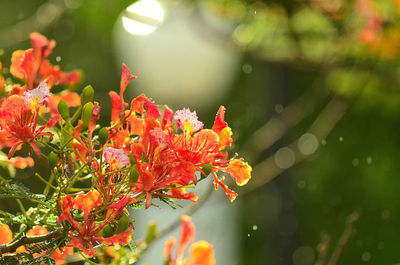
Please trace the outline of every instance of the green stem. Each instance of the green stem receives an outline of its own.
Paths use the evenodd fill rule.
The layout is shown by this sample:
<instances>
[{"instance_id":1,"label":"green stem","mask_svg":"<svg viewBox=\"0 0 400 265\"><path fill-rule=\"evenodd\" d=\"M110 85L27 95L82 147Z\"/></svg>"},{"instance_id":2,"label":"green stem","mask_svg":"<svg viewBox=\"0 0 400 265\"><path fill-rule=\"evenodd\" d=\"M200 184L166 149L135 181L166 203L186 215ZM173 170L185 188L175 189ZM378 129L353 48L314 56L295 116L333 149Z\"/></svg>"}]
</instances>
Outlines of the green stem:
<instances>
[{"instance_id":1,"label":"green stem","mask_svg":"<svg viewBox=\"0 0 400 265\"><path fill-rule=\"evenodd\" d=\"M85 261L92 265L101 265L98 263L94 262L89 259L80 251L78 252L83 259Z\"/></svg>"},{"instance_id":2,"label":"green stem","mask_svg":"<svg viewBox=\"0 0 400 265\"><path fill-rule=\"evenodd\" d=\"M50 182L46 180L41 176L39 175L41 174L35 173L35 176L39 178L40 180L46 184L46 186L45 191L51 187L52 188L55 190L57 190L57 188L50 183ZM54 178L54 177L52 178L51 176L50 181L52 182ZM46 196L48 192L47 190L47 193L44 195ZM53 173L52 176L54 175Z\"/></svg>"},{"instance_id":3,"label":"green stem","mask_svg":"<svg viewBox=\"0 0 400 265\"><path fill-rule=\"evenodd\" d=\"M53 173L51 173L49 181L46 184L46 186L43 192L43 196L44 194L46 198L50 190L51 185L55 178L55 175L53 171L51 172ZM52 188L54 189L54 185Z\"/></svg>"},{"instance_id":4,"label":"green stem","mask_svg":"<svg viewBox=\"0 0 400 265\"><path fill-rule=\"evenodd\" d=\"M20 209L27 219L29 220L29 216L28 216L24 207L20 199L16 199L17 204L18 204Z\"/></svg>"}]
</instances>

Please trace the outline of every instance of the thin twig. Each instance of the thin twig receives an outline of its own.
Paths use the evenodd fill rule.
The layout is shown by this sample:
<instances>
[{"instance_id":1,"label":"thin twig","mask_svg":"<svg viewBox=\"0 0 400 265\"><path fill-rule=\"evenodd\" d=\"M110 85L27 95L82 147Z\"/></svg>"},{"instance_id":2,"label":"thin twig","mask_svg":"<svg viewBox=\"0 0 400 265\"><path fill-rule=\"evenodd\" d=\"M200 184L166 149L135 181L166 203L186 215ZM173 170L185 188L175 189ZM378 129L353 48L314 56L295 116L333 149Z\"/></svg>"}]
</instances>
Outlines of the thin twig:
<instances>
[{"instance_id":1,"label":"thin twig","mask_svg":"<svg viewBox=\"0 0 400 265\"><path fill-rule=\"evenodd\" d=\"M353 212L347 219L345 231L343 233L338 243L328 264L329 265L338 265L340 260L343 255L345 249L354 231L354 227L356 222L359 218L360 215L359 212Z\"/></svg>"},{"instance_id":2,"label":"thin twig","mask_svg":"<svg viewBox=\"0 0 400 265\"><path fill-rule=\"evenodd\" d=\"M41 242L52 239L57 237L61 234L61 230L57 230L48 234L44 235L29 237L24 236L22 237L18 240L10 244L2 245L0 245L0 255L3 253L15 252L17 248L23 245L36 243Z\"/></svg>"},{"instance_id":3,"label":"thin twig","mask_svg":"<svg viewBox=\"0 0 400 265\"><path fill-rule=\"evenodd\" d=\"M324 233L321 236L321 242L318 246L317 248L318 254L318 258L316 263L314 264L317 265L327 265L328 260L327 259L327 254L330 247L330 238L328 234Z\"/></svg>"}]
</instances>

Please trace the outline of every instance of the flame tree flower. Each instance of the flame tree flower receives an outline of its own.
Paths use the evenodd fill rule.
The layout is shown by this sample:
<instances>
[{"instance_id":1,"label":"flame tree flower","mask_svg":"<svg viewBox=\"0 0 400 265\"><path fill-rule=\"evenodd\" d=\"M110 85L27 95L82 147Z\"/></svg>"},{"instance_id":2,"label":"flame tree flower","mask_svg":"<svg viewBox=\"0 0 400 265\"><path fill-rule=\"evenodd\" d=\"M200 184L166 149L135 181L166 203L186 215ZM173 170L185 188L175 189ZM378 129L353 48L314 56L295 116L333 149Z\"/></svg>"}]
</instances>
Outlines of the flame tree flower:
<instances>
[{"instance_id":1,"label":"flame tree flower","mask_svg":"<svg viewBox=\"0 0 400 265\"><path fill-rule=\"evenodd\" d=\"M84 88L81 95L65 90L52 94L49 89L55 85L71 85L77 82L77 72L65 73L49 63L47 58L56 44L37 33L32 33L31 38L33 49L13 52L10 74L27 84L14 84L10 78L0 80L0 147L10 147L7 164L21 169L34 164L33 157L24 158L14 157L14 153L25 143L38 156L50 149L49 153L42 155L49 160L50 174L48 178L35 174L46 186L42 196L34 194L24 198L25 188L9 182L6 178L0 177L0 183L17 195L32 202L36 202L41 205L26 211L22 202L18 201L24 218L9 218L11 224L22 223L32 217L21 229L21 235L28 235L30 242L39 243L39 252L31 252L27 246L28 254L15 260L23 261L28 256L38 262L40 258L51 260L49 249L55 250L61 246L76 248L91 257L96 256L95 248L102 245L120 244L125 245L132 240L132 221L128 217L128 207L139 207L143 204L148 209L155 198L168 203L176 199L197 201L197 196L187 190L208 177L212 178L216 189L221 187L232 202L238 195L229 188L218 174L227 172L238 185L244 185L251 179L251 167L241 158L236 155L230 157L227 151L232 144L232 131L225 120L225 109L222 105L218 110L213 126L207 129L194 111L184 108L175 112L165 105L161 107L143 94L125 103L124 94L130 80L137 78L123 63L119 92L109 92L112 106L110 127L99 126L100 104L94 101L94 90L90 85ZM171 252L175 242L172 238L167 243L166 254L171 265L215 264L214 253L211 245L204 241L194 243L190 248L190 258L183 259L184 250L194 239L195 228L187 215L182 220L182 235L174 258ZM0 232L7 245L0 247L5 252L15 252L17 247L25 244L16 237L13 242L8 226L0 226ZM44 125L40 124L39 118L45 120L44 116L51 119ZM9 213L0 222L14 215ZM40 150L39 144L45 145L46 149ZM3 152L0 160L7 158ZM54 231L48 234L47 227ZM0 263L5 259L0 256Z\"/></svg>"},{"instance_id":2,"label":"flame tree flower","mask_svg":"<svg viewBox=\"0 0 400 265\"><path fill-rule=\"evenodd\" d=\"M64 196L60 201L62 212L57 221L68 221L74 229L68 233L71 239L71 240L67 246L79 248L88 256L95 256L96 254L92 243L99 242L109 245L115 243L125 245L131 241L132 237L132 230L127 230L110 237L105 237L101 236L102 229L119 217L121 212L133 199L127 196L122 197L117 203L107 206L103 205L103 201L100 194L97 190L92 190L85 194L79 194L74 197L71 195ZM74 218L79 213L77 210L83 211L83 224Z\"/></svg>"},{"instance_id":3,"label":"flame tree flower","mask_svg":"<svg viewBox=\"0 0 400 265\"><path fill-rule=\"evenodd\" d=\"M232 144L232 130L224 120L225 109L222 105L218 112L212 129L204 129L204 124L199 120L195 111L185 108L174 113L165 105L163 117L156 104L142 94L132 100L128 109L129 104L124 101L123 94L129 81L134 78L127 67L123 64L122 71L120 93L110 92L110 96L113 109L109 145L114 148L123 149L125 153L130 153L134 159L134 167L138 175L137 181L131 183L134 193L146 193L146 209L152 204L152 197L186 199L196 201L197 197L192 193L186 193L185 187L192 184L196 185L199 180L197 172L207 175L211 173L213 177L215 188L222 187L232 202L238 195L224 184L224 179L217 176L218 171L229 173L238 185L245 185L251 177L251 167L241 159L237 158L227 159L228 155L224 150Z\"/></svg>"},{"instance_id":4,"label":"flame tree flower","mask_svg":"<svg viewBox=\"0 0 400 265\"><path fill-rule=\"evenodd\" d=\"M36 88L32 90L24 92L24 96L16 95L12 95L4 99L0 107L0 127L7 133L7 137L11 138L15 141L9 152L8 156L9 160L13 156L15 151L23 144L28 144L33 152L40 156L40 149L35 141L39 140L44 136L48 136L52 137L52 133L48 132L43 132L44 128L51 127L57 122L57 117L50 119L47 124L39 127L37 126L38 122L40 107L44 105L48 100L50 96L50 93L45 82L43 82Z\"/></svg>"},{"instance_id":5,"label":"flame tree flower","mask_svg":"<svg viewBox=\"0 0 400 265\"><path fill-rule=\"evenodd\" d=\"M56 44L54 40L49 41L46 37L34 31L30 36L31 43L33 48L26 50L17 50L12 55L10 71L13 76L26 81L29 90L34 88L44 81L48 81L50 88L54 85L72 85L78 82L80 78L80 73L76 70L69 73L65 73L57 66L53 66L46 58L50 55Z\"/></svg>"},{"instance_id":6,"label":"flame tree flower","mask_svg":"<svg viewBox=\"0 0 400 265\"><path fill-rule=\"evenodd\" d=\"M181 215L181 222L182 226L181 231L181 237L177 249L176 258L173 257L172 250L176 244L176 240L174 237L170 237L165 244L164 254L167 259L167 265L215 265L216 261L214 255L214 251L212 245L206 241L203 240L193 243L190 248L189 253L190 253L189 258L183 259L184 251L188 245L190 243L194 240L195 234L195 227L191 221L191 217L186 215Z\"/></svg>"}]
</instances>

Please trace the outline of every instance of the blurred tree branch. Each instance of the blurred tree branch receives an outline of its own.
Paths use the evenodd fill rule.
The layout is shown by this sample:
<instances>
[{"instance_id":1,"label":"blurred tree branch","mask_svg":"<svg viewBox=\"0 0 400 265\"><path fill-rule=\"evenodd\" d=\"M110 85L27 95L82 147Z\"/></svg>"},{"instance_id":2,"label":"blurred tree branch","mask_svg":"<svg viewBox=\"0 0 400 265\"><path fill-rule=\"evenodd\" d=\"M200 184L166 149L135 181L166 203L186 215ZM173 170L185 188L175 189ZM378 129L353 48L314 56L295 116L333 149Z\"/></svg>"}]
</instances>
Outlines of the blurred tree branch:
<instances>
[{"instance_id":1,"label":"blurred tree branch","mask_svg":"<svg viewBox=\"0 0 400 265\"><path fill-rule=\"evenodd\" d=\"M329 235L325 233L324 232L321 236L321 242L317 247L318 254L318 258L316 264L314 265L326 265L327 263L327 254L330 247L330 244L331 240Z\"/></svg>"},{"instance_id":2,"label":"blurred tree branch","mask_svg":"<svg viewBox=\"0 0 400 265\"><path fill-rule=\"evenodd\" d=\"M293 151L295 160L293 164L286 168L278 167L275 161L276 153L270 156L261 162L255 165L253 171L253 175L257 177L251 181L244 187L242 192L247 193L267 183L279 175L284 171L308 157L310 155L305 155L300 152L297 147L298 139L286 147ZM334 97L325 107L317 117L307 132L315 136L318 141L320 142L326 138L332 130L338 121L342 118L349 106L349 104L343 99L339 97Z\"/></svg>"},{"instance_id":3,"label":"blurred tree branch","mask_svg":"<svg viewBox=\"0 0 400 265\"><path fill-rule=\"evenodd\" d=\"M329 249L330 245L330 237L326 234L322 234L322 241L318 247L318 257L317 261L315 265L338 265L340 261L346 247L353 233L354 233L355 225L360 216L359 212L355 212L350 215L347 218L345 230L341 236L339 241L334 250L330 260L327 263L327 253Z\"/></svg>"},{"instance_id":4,"label":"blurred tree branch","mask_svg":"<svg viewBox=\"0 0 400 265\"><path fill-rule=\"evenodd\" d=\"M254 132L251 136L248 144L244 152L250 161L254 161L262 151L266 150L283 137L287 130L297 125L308 116L312 114L317 106L319 100L323 99L327 96L327 92L318 90L321 80L315 80L310 91L306 92L293 103L289 105L279 114L275 115L263 126Z\"/></svg>"},{"instance_id":5,"label":"blurred tree branch","mask_svg":"<svg viewBox=\"0 0 400 265\"><path fill-rule=\"evenodd\" d=\"M30 35L30 33L36 31L41 32L47 29L51 25L58 21L66 10L66 6L64 0L50 0L40 6L32 16L10 27L0 30L0 48L7 48L19 43L28 39Z\"/></svg>"}]
</instances>

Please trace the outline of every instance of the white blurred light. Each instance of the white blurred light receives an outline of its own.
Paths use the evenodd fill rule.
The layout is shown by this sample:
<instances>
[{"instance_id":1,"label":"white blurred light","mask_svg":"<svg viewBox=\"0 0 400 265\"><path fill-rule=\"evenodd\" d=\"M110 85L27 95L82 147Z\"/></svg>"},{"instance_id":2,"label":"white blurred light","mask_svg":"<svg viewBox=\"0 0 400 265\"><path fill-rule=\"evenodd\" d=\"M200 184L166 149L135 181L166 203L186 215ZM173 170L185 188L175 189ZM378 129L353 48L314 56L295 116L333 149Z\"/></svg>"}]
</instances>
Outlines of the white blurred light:
<instances>
[{"instance_id":1,"label":"white blurred light","mask_svg":"<svg viewBox=\"0 0 400 265\"><path fill-rule=\"evenodd\" d=\"M298 144L298 148L300 152L304 155L310 155L314 153L318 148L319 142L318 144L318 140L314 134L309 133L305 133L305 134L301 136L297 144Z\"/></svg>"},{"instance_id":2,"label":"white blurred light","mask_svg":"<svg viewBox=\"0 0 400 265\"><path fill-rule=\"evenodd\" d=\"M133 4L127 8L125 16L122 17L122 21L124 29L130 33L134 35L147 35L153 32L158 26L162 21L164 17L164 13L163 9L159 3L154 0L142 0Z\"/></svg>"},{"instance_id":3,"label":"white blurred light","mask_svg":"<svg viewBox=\"0 0 400 265\"><path fill-rule=\"evenodd\" d=\"M126 90L132 96L142 93L159 103L167 103L171 108L178 109L184 107L189 107L199 110L209 107L216 108L217 102L221 102L235 80L235 75L240 67L241 52L232 45L229 38L234 26L228 21L205 8L198 10L202 15L197 15L183 6L169 4L165 1L159 0L160 5L153 0L141 0L123 12L115 27L114 33L116 49L120 61L126 63L133 73L139 77L132 85L135 90Z\"/></svg>"},{"instance_id":4,"label":"white blurred light","mask_svg":"<svg viewBox=\"0 0 400 265\"><path fill-rule=\"evenodd\" d=\"M274 158L275 158L275 163L279 168L286 169L294 165L295 161L295 153L288 147L283 147L277 151Z\"/></svg>"}]
</instances>

